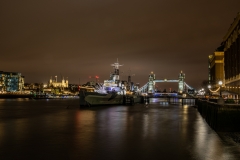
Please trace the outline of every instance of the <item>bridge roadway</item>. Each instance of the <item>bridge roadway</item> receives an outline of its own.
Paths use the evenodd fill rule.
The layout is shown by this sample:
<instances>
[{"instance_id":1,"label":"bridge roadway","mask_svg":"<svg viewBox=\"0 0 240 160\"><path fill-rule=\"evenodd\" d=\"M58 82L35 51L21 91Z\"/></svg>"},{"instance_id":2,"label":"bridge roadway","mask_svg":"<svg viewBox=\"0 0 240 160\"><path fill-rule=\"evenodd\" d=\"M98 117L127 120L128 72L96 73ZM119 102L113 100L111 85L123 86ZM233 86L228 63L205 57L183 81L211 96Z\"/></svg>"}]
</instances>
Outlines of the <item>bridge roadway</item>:
<instances>
[{"instance_id":1,"label":"bridge roadway","mask_svg":"<svg viewBox=\"0 0 240 160\"><path fill-rule=\"evenodd\" d=\"M32 100L18 99L16 100L1 100L0 111L0 159L22 159L26 160L35 159L81 159L85 160L89 159L124 160L145 160L149 159L178 160L237 160L240 156L240 146L227 137L221 136L213 130L212 130L194 107L185 105L176 105L153 103L146 106L145 104L137 104L133 106L102 106L79 109L79 100Z\"/></svg>"},{"instance_id":2,"label":"bridge roadway","mask_svg":"<svg viewBox=\"0 0 240 160\"><path fill-rule=\"evenodd\" d=\"M157 101L161 103L165 103L166 102L170 104L178 104L185 105L183 104L190 105L188 104L192 105L195 105L195 99L197 99L193 96L189 94L184 94L180 95L177 93L156 93L158 92L151 94L143 94L143 103L149 103L150 101L153 102Z\"/></svg>"}]
</instances>

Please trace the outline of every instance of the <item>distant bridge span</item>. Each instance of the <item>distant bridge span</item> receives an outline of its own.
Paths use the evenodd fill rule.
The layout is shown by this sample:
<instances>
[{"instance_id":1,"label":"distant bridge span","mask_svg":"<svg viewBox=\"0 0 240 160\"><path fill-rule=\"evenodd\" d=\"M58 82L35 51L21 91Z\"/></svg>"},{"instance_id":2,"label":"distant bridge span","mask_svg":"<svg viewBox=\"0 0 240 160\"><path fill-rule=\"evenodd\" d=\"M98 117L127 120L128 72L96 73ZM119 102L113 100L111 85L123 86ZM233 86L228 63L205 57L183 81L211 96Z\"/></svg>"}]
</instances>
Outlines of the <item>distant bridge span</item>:
<instances>
[{"instance_id":1,"label":"distant bridge span","mask_svg":"<svg viewBox=\"0 0 240 160\"><path fill-rule=\"evenodd\" d=\"M169 79L157 80L155 78L155 73L154 75L152 71L150 75L149 76L149 81L144 85L140 88L139 87L139 92L144 93L154 93L155 91L155 83L162 82L173 82L178 83L178 92L181 93L183 92L185 88L193 90L194 89L190 86L185 82L184 83L185 78L185 74L181 72L179 75L178 80L167 80Z\"/></svg>"},{"instance_id":2,"label":"distant bridge span","mask_svg":"<svg viewBox=\"0 0 240 160\"><path fill-rule=\"evenodd\" d=\"M155 84L157 82L179 82L179 80L169 80L165 79L163 80L154 80Z\"/></svg>"}]
</instances>

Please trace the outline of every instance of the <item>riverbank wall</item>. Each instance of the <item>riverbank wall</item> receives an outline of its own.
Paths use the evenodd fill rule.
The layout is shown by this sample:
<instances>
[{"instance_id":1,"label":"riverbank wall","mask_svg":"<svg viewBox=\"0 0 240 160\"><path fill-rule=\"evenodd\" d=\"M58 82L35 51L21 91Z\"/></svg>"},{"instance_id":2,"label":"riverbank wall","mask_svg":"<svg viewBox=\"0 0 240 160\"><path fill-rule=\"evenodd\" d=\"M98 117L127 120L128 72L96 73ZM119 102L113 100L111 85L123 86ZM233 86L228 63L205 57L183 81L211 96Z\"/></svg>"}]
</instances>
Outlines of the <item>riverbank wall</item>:
<instances>
[{"instance_id":1,"label":"riverbank wall","mask_svg":"<svg viewBox=\"0 0 240 160\"><path fill-rule=\"evenodd\" d=\"M216 131L225 132L239 132L240 130L240 104L220 104L208 101L209 100L202 100L198 99L197 101L196 99L196 105L198 109L199 112L209 125L212 128Z\"/></svg>"},{"instance_id":2,"label":"riverbank wall","mask_svg":"<svg viewBox=\"0 0 240 160\"><path fill-rule=\"evenodd\" d=\"M31 94L0 94L0 99L5 99L18 98L33 98L33 95Z\"/></svg>"}]
</instances>

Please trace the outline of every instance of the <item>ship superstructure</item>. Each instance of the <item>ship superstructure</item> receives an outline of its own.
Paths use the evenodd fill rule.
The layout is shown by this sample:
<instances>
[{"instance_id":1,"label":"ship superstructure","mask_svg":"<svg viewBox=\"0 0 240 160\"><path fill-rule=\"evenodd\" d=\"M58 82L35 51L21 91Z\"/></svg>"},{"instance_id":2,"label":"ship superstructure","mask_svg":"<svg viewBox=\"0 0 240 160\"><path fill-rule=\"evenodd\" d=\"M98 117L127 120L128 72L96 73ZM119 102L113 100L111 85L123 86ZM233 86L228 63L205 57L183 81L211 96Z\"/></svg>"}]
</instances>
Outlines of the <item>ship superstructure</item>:
<instances>
[{"instance_id":1,"label":"ship superstructure","mask_svg":"<svg viewBox=\"0 0 240 160\"><path fill-rule=\"evenodd\" d=\"M119 94L126 94L126 88L124 84L120 81L119 71L119 67L124 65L120 65L117 59L117 62L113 64L110 65L114 67L114 72L110 74L110 76L109 80L104 80L104 85L103 83L104 91L105 89L107 93L112 92L117 92Z\"/></svg>"}]
</instances>

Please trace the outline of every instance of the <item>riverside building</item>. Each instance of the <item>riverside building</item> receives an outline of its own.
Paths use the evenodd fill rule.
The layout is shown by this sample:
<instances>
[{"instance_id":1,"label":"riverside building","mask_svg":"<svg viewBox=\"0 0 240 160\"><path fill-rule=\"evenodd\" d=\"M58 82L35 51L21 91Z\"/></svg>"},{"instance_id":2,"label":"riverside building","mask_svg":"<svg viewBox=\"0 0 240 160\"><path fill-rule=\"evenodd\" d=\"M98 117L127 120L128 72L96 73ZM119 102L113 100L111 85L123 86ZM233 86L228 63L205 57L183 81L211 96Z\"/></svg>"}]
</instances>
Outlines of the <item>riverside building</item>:
<instances>
[{"instance_id":1,"label":"riverside building","mask_svg":"<svg viewBox=\"0 0 240 160\"><path fill-rule=\"evenodd\" d=\"M209 84L211 84L213 88L219 87L218 86L218 82L220 81L224 81L224 52L219 50L222 50L219 48L211 55L209 55Z\"/></svg>"},{"instance_id":2,"label":"riverside building","mask_svg":"<svg viewBox=\"0 0 240 160\"><path fill-rule=\"evenodd\" d=\"M0 91L1 93L5 92L9 92L22 91L24 87L24 76L21 75L21 73L15 72L6 72L0 71Z\"/></svg>"},{"instance_id":3,"label":"riverside building","mask_svg":"<svg viewBox=\"0 0 240 160\"><path fill-rule=\"evenodd\" d=\"M240 94L240 12L239 12L227 32L223 39L222 45L223 43L224 47L224 61L225 81L225 89L230 92L232 92L238 94L238 97L235 98L240 98L239 96Z\"/></svg>"},{"instance_id":4,"label":"riverside building","mask_svg":"<svg viewBox=\"0 0 240 160\"><path fill-rule=\"evenodd\" d=\"M57 87L62 88L68 88L68 79L66 79L65 81L64 76L60 82L57 81L57 76L55 76L55 79L50 78L48 85L48 87L57 88Z\"/></svg>"}]
</instances>

